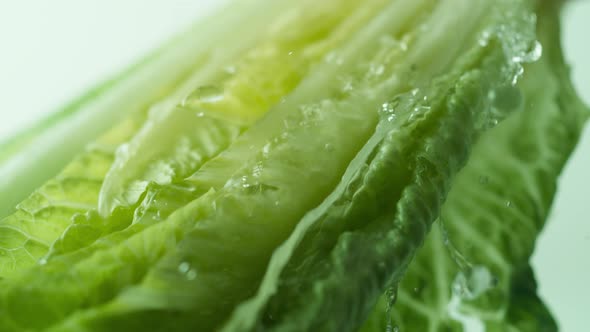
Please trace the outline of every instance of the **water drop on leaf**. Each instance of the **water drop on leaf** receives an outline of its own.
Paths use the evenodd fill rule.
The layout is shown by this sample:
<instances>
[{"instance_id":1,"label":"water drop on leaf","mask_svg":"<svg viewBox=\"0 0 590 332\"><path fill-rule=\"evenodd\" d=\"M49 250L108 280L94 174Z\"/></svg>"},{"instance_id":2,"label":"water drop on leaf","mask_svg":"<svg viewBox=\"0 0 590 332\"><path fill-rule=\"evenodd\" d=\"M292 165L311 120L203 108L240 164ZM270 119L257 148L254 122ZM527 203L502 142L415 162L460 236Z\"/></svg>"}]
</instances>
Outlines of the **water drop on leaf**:
<instances>
[{"instance_id":1,"label":"water drop on leaf","mask_svg":"<svg viewBox=\"0 0 590 332\"><path fill-rule=\"evenodd\" d=\"M183 274L188 272L190 269L190 264L187 262L182 262L178 267L178 271Z\"/></svg>"},{"instance_id":2,"label":"water drop on leaf","mask_svg":"<svg viewBox=\"0 0 590 332\"><path fill-rule=\"evenodd\" d=\"M216 86L210 85L206 85L197 88L189 95L182 101L181 106L190 108L198 106L204 103L213 103L219 101L223 99L223 90Z\"/></svg>"}]
</instances>

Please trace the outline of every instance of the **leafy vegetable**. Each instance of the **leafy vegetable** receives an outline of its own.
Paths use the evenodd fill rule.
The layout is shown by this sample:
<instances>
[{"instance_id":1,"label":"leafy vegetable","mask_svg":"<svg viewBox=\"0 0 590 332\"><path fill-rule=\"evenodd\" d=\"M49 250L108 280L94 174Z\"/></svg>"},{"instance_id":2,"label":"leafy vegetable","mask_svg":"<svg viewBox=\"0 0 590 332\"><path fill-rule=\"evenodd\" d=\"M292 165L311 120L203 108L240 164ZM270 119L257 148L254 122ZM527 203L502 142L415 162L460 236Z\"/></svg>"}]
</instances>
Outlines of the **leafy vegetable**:
<instances>
[{"instance_id":1,"label":"leafy vegetable","mask_svg":"<svg viewBox=\"0 0 590 332\"><path fill-rule=\"evenodd\" d=\"M127 112L142 112L151 104L171 92L197 64L204 60L197 50L201 47L187 41L194 39L194 31L178 37L167 45L115 77L99 85L82 97L69 104L61 111L36 124L28 130L0 145L0 172L4 175L0 179L0 218L12 213L16 204L28 195L38 186L53 176L89 142L118 121ZM69 138L68 144L60 144L65 136ZM200 31L200 23L194 30Z\"/></svg>"},{"instance_id":2,"label":"leafy vegetable","mask_svg":"<svg viewBox=\"0 0 590 332\"><path fill-rule=\"evenodd\" d=\"M98 221L95 214L75 221L53 246L49 256L74 250L103 235L109 235L96 244L77 253L78 257L89 254L106 242L111 246L114 241L119 242L147 226L167 217L171 213L191 200L197 198L211 188L218 189L223 186L224 176L211 176L210 171L220 167L220 160L213 161L214 167L206 167L196 175L184 181L183 177L200 168L208 158L202 158L200 150L214 150L217 143L222 145L228 141L223 135L224 131L234 135L229 141L234 141L237 133L246 130L250 122L268 107L269 101L275 100L294 87L306 70L331 48L344 40L351 29L356 27L369 17L368 13L377 10L383 5L383 0L364 4L363 10L343 22L328 36L317 32L326 29L323 25L313 24L318 28L303 32L299 35L285 34L290 25L277 31L274 42L267 42L253 49L232 68L240 73L226 80L223 95L213 100L207 97L205 101L194 96L202 96L203 90L212 90L211 86L200 87L182 102L182 107L174 108L171 113L165 113L166 120L149 122L135 138L136 148L153 149L154 144L162 144L150 139L156 130L165 133L173 130L169 141L179 139L172 158L149 163L147 175L159 176L161 181L152 181L146 191L149 182L136 180L131 188L143 187L138 192L144 196L140 206L121 208L108 219ZM320 18L325 25L331 17L320 11L312 17L302 17L305 21L295 23L304 24L307 20L315 22ZM226 167L233 165L221 157L222 173L238 170L242 166L235 162L232 170ZM288 51L300 43L302 38L307 38L308 45L298 53ZM110 174L115 177L130 170L120 169L115 161ZM111 185L108 176L103 187L103 194ZM129 149L125 147L124 161L129 160ZM111 235L112 229L126 228ZM322 10L330 12L331 4ZM204 127L192 134L195 127ZM243 112L230 117L232 112ZM170 144L163 144L163 148L170 147ZM191 149L191 143L197 146ZM161 155L168 157L167 152ZM284 77L280 79L281 72Z\"/></svg>"},{"instance_id":3,"label":"leafy vegetable","mask_svg":"<svg viewBox=\"0 0 590 332\"><path fill-rule=\"evenodd\" d=\"M160 199L159 207L153 208L153 214L162 217L165 213L163 206L170 205L165 210L170 212L187 202L180 200L179 194L186 193L186 189L163 191L156 181L153 191L143 194L144 185L137 196L147 196L144 204L134 213L135 208L119 211L112 218L102 219L92 212L84 216L80 215L95 208L99 190L108 191L113 182L111 178L138 171L120 170L120 166L137 147L150 151L147 160L153 158L154 140L162 147L161 153L164 161L148 164L151 168L139 176L152 176L166 177L177 168L184 168L176 178L188 175L219 150L228 145L244 128L244 121L253 121L254 117L267 110L268 105L293 88L304 72L324 52L343 40L350 29L361 24L371 11L379 9L380 1L374 1L372 5L350 18L350 26L344 26L329 39L321 40L326 33L325 25L296 34L285 34L293 24L310 24L296 21L284 27L278 26L288 18L288 12L275 23L276 31L271 31L269 38L248 53L234 65L227 59L226 68L198 70L170 96L156 105L151 112L153 120L144 121L145 111L133 115L114 135L124 135L118 139L106 138L106 142L99 141L98 146L70 166L59 176L18 206L19 210L13 215L6 218L4 231L11 240L3 246L6 254L0 257L0 263L5 266L0 275L7 275L23 266L29 266L44 256L50 245L52 253L69 251L93 242L101 233L122 228L133 220L150 221L152 216L138 212L149 210ZM214 75L228 86L224 91L225 97L208 104L209 112L193 97L208 89L207 85L199 87L190 95L191 88ZM127 140L142 122L146 122L131 143L132 149L124 145L120 148L119 155L112 167L115 174L102 185L106 167L112 164L112 151ZM310 46L300 54L290 55L284 50L302 43L307 37ZM228 77L223 73L230 66L241 73ZM249 46L241 34L242 46L232 48L235 53ZM38 220L46 226L29 230L29 224ZM343 18L333 14L332 21L323 21L336 26ZM228 112L241 113L244 118L241 123ZM184 95L189 95L181 108L175 106ZM173 159L168 158L167 152L174 142ZM300 18L317 23L318 16ZM225 48L219 48L218 52L228 56ZM292 66L284 65L284 60L292 61ZM195 126L206 128L194 133ZM216 58L208 62L225 63ZM107 159L102 165L98 163L100 158ZM15 255L24 256L23 259L14 259ZM162 140L162 133L169 138ZM318 14L326 13L328 7ZM284 79L278 79L283 72ZM140 155L139 160L147 159ZM205 117L205 113L214 115ZM134 183L140 182L140 177Z\"/></svg>"},{"instance_id":4,"label":"leafy vegetable","mask_svg":"<svg viewBox=\"0 0 590 332\"><path fill-rule=\"evenodd\" d=\"M439 218L440 227L435 227L405 275L397 293L397 302L391 310L391 321L402 330L438 331L443 329L478 331L556 331L557 327L548 311L537 297L535 281L529 263L535 240L547 217L556 189L556 179L579 137L583 123L589 114L573 91L559 47L558 9L555 4L539 3L538 8L538 37L543 46L544 54L540 61L526 66L524 75L517 88L503 93L514 95L515 105L520 110L483 136L475 147L467 165L457 177ZM387 299L383 298L365 327L364 331L382 331L390 320L387 316ZM504 104L507 95L496 95L495 98Z\"/></svg>"},{"instance_id":5,"label":"leafy vegetable","mask_svg":"<svg viewBox=\"0 0 590 332\"><path fill-rule=\"evenodd\" d=\"M309 0L242 4L243 8L220 12L168 46L147 61L46 124L48 132L62 133L78 113L100 117L108 128L115 121L110 108L125 110L126 119L107 131L54 177L17 206L17 211L0 222L0 331L186 331L190 330L371 331L399 328L405 331L456 331L469 321L490 331L552 331L557 327L536 295L528 260L554 194L556 177L577 139L587 112L572 90L558 46L557 1L543 3L531 0L399 0L395 1ZM7 165L35 147L37 127L8 143L0 161ZM173 67L168 84L135 73L160 73ZM146 84L140 98L116 87ZM78 146L60 148L65 161ZM35 186L51 172L41 173L31 184ZM115 104L100 105L102 98L115 98ZM426 236L437 217L443 229L435 228ZM44 153L54 152L49 141ZM34 169L35 158L25 162Z\"/></svg>"}]
</instances>

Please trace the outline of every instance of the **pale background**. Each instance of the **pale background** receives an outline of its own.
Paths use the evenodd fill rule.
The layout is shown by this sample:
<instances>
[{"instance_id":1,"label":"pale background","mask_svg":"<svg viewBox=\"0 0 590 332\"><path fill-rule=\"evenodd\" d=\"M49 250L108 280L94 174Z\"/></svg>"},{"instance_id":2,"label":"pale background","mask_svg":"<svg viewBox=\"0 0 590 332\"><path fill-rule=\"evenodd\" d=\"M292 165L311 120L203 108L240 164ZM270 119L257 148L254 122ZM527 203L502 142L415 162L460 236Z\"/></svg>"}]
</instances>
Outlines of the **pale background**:
<instances>
[{"instance_id":1,"label":"pale background","mask_svg":"<svg viewBox=\"0 0 590 332\"><path fill-rule=\"evenodd\" d=\"M133 62L188 25L220 1L203 0L0 0L0 141L82 93L95 83L104 79ZM590 202L590 174L590 126L562 176L560 190L549 225L541 237L533 261L540 283L540 292L558 318L563 332L579 332L590 331ZM590 1L571 1L565 15L564 28L566 56L573 65L574 80L585 101L590 103Z\"/></svg>"}]
</instances>

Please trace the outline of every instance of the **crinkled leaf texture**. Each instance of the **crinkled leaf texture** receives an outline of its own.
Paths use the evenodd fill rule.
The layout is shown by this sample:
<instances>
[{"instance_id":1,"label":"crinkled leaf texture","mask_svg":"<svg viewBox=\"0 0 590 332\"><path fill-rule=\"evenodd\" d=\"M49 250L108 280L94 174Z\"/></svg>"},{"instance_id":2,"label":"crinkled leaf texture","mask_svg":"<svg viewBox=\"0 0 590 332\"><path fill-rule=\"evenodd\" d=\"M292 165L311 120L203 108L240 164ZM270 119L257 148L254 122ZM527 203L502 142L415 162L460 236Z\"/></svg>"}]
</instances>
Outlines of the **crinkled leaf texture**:
<instances>
[{"instance_id":1,"label":"crinkled leaf texture","mask_svg":"<svg viewBox=\"0 0 590 332\"><path fill-rule=\"evenodd\" d=\"M536 283L529 261L534 248L535 240L547 218L556 190L558 176L575 146L589 112L575 94L561 52L559 37L558 8L554 2L539 2L538 7L538 37L543 47L543 55L540 61L526 66L524 75L518 86L522 95L519 105L520 110L481 137L474 149L467 165L457 176L439 218L440 227L434 227L397 288L397 302L388 310L388 296L382 297L362 331L383 331L387 326L398 327L400 331L509 331L513 332L558 331L557 324L536 293Z\"/></svg>"},{"instance_id":2,"label":"crinkled leaf texture","mask_svg":"<svg viewBox=\"0 0 590 332\"><path fill-rule=\"evenodd\" d=\"M225 53L225 60L236 57L235 53L252 47L253 39L259 38L256 24L238 36L230 26L241 24L249 19L246 14L258 10L258 6L249 1L236 7L237 12L225 11L200 22L145 59L114 79L100 86L70 105L66 109L2 145L0 157L0 196L0 277L7 277L43 261L55 253L72 251L92 243L103 233L120 229L137 219L153 219L150 213L141 212L138 206L119 210L106 218L101 218L96 212L108 173L121 157L116 152L136 140L146 128L154 125L149 120L175 109L182 99L205 80L222 70L217 63L221 61L210 54ZM182 124L163 124L177 141L175 145L162 143L164 147L180 152L171 163L194 170L200 164L194 160L207 159L239 133L239 125L230 126L217 119L199 119L194 112L186 111L175 119ZM152 186L151 194L142 190L137 194L148 202L140 207L158 216L184 205L187 188L164 188ZM78 146L93 137L70 137L70 130L91 133L107 128L98 138L79 151ZM269 6L269 12L261 16L260 25L271 19L274 12L283 8L284 4ZM178 127L206 128L190 135L185 132L178 133ZM152 209L157 198L175 196ZM27 198L20 202L13 213L14 206L8 206L28 193ZM80 118L93 128L88 132L80 122ZM101 118L100 123L89 121L88 116ZM199 142L192 142L195 147L185 142L196 137ZM64 167L56 176L51 173L60 167ZM210 34L202 34L203 27L208 27ZM64 135L69 137L66 145L62 143ZM244 80L252 79L251 75L242 75ZM47 164L38 158L50 158ZM239 109L244 113L253 112L249 109ZM237 40L243 40L239 46L234 45ZM233 46L227 48L222 40ZM268 76L265 87L270 88ZM38 184L43 184L31 193Z\"/></svg>"},{"instance_id":3,"label":"crinkled leaf texture","mask_svg":"<svg viewBox=\"0 0 590 332\"><path fill-rule=\"evenodd\" d=\"M0 221L0 330L5 331L261 331L385 331L398 327L403 331L460 331L466 326L495 331L555 331L556 324L537 296L528 260L554 195L557 176L577 140L587 112L573 92L558 44L557 1L511 0L349 0L303 1L276 1L261 13L256 4L248 8L261 17L250 25L251 17L238 11L225 12L214 24L216 33L198 40L193 58L177 50L189 62L179 68L185 78L169 87L153 108L135 112L93 144L59 174L18 205L17 212ZM9 145L16 150L30 142L26 135ZM269 35L259 35L260 27L268 25ZM0 160L10 160L9 151ZM437 218L441 227L431 227Z\"/></svg>"},{"instance_id":4,"label":"crinkled leaf texture","mask_svg":"<svg viewBox=\"0 0 590 332\"><path fill-rule=\"evenodd\" d=\"M404 124L403 116L389 124L385 122L353 162L338 189L318 208L307 214L284 245L276 251L257 295L237 309L226 327L226 331L255 330L291 331L310 330L333 331L355 330L372 309L375 299L386 287L399 281L424 237L431 224L437 217L454 173L463 165L473 137L478 137L483 125L495 122L494 115L503 110L515 112L520 104L520 88L513 86L522 68L511 66L513 60L536 60L539 54L534 32L535 22L531 2L510 2L507 11L488 9L481 3L469 3L472 14L483 5L492 19L479 35L475 27L474 35L490 37L478 42L471 51L463 54L446 75L433 80L417 99L427 101L428 110ZM413 99L409 93L410 105L403 105L401 109L415 109L425 105ZM450 282L436 287L450 288ZM454 3L449 8L461 8ZM407 327L410 331L422 329ZM513 53L525 49L526 53ZM385 330L385 323L378 328Z\"/></svg>"}]
</instances>

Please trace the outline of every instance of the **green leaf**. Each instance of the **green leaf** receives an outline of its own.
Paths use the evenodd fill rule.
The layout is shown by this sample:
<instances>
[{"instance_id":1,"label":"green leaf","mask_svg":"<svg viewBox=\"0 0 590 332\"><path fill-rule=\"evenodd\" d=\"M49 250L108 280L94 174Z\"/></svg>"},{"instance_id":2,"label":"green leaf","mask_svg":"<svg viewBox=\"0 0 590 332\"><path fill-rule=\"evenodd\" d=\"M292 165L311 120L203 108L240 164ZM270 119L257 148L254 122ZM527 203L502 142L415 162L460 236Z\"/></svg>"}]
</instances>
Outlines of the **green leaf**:
<instances>
[{"instance_id":1,"label":"green leaf","mask_svg":"<svg viewBox=\"0 0 590 332\"><path fill-rule=\"evenodd\" d=\"M413 261L399 286L398 297L389 319L386 298L381 299L363 331L383 331L390 321L402 331L460 331L469 328L469 331L557 331L557 325L546 308L536 294L536 284L529 263L536 239L548 215L557 185L557 178L574 147L589 113L574 92L561 54L559 42L558 6L553 2L538 3L538 37L543 46L544 53L540 61L526 66L523 78L518 85L522 94L519 106L522 110L514 114L482 137L476 145L467 165L458 175L441 213L440 221L444 228L435 227ZM502 104L513 92L507 92L494 97Z\"/></svg>"},{"instance_id":2,"label":"green leaf","mask_svg":"<svg viewBox=\"0 0 590 332\"><path fill-rule=\"evenodd\" d=\"M521 69L519 62L534 41L534 22L529 19L531 12L526 3L502 3L512 9L513 16L506 16L502 6L492 9L485 4L471 2L460 8L451 2L438 4L425 27L448 24L447 31L460 24L470 36L453 35L458 39L470 40L448 71L422 88L422 92L410 92L394 103L391 124L386 121L351 164L339 187L321 206L307 214L284 245L277 250L257 295L239 307L226 327L226 331L265 330L295 331L306 330L337 331L355 330L367 315L386 284L399 280L430 224L436 218L452 176L464 162L472 137L483 129L482 125L496 120L500 111L511 111L511 106L494 107L488 92L498 92L508 88ZM468 21L449 15L447 11L463 12L472 14L479 12L482 16L473 16L472 27L467 26ZM437 45L421 34L417 39L428 45ZM454 53L447 44L436 51ZM488 43L479 42L487 33Z\"/></svg>"},{"instance_id":3,"label":"green leaf","mask_svg":"<svg viewBox=\"0 0 590 332\"><path fill-rule=\"evenodd\" d=\"M61 169L77 155L83 152L86 145L99 137L119 121L123 121L128 114L145 112L152 104L171 93L195 70L206 62L208 45L221 39L225 39L224 35L234 36L227 25L240 24L246 18L231 11L225 12L200 22L139 62L93 89L85 95L73 101L59 112L37 123L30 128L0 146L0 219L12 213L16 205L49 179L57 175ZM214 33L205 35L200 33L205 27ZM246 8L254 6L242 5Z\"/></svg>"},{"instance_id":4,"label":"green leaf","mask_svg":"<svg viewBox=\"0 0 590 332\"><path fill-rule=\"evenodd\" d=\"M204 163L224 149L239 133L249 127L282 98L295 88L311 67L368 18L369 14L382 7L384 0L368 1L364 9L351 17L342 14L354 11L358 4L353 1L341 1L335 11L336 2L325 1L313 14L303 15L297 14L307 3L293 7L278 17L266 28L268 32L257 34L254 42L240 35L240 42L215 57L215 62L208 65L208 69L193 78L190 85L196 87L177 98L161 102L141 131L121 152L106 178L101 192L99 208L102 215L107 217L116 207L128 207L137 203L149 183L164 185L179 181L191 175ZM228 132L227 139L208 138L203 136L215 135L217 130ZM309 27L294 32L293 27ZM237 53L247 53L235 60ZM252 44L257 45L248 51Z\"/></svg>"},{"instance_id":5,"label":"green leaf","mask_svg":"<svg viewBox=\"0 0 590 332\"><path fill-rule=\"evenodd\" d=\"M15 212L0 220L0 239L4 240L0 248L0 277L8 277L40 261L47 261L47 251L68 251L91 243L105 231L122 228L133 220L133 211L121 211L109 221L101 219L93 210L97 209L100 196L108 170L116 159L114 153L116 148L131 139L137 130L145 123L148 109L153 116L158 116L161 109L152 105L157 102L161 104L179 103L199 78L206 74L217 61L211 59L211 52L223 53L228 47L220 39L231 45L240 40L244 43L237 50L249 47L258 37L258 25L253 25L238 36L228 25L240 24L249 19L241 15L258 11L258 4L246 3L234 8L245 12L239 14L227 11L197 24L150 57L133 67L116 79L91 93L62 112L35 127L40 133L26 132L9 144L19 148L17 152L0 165L3 175L0 179L0 215L13 209L12 204L17 206ZM213 145L228 146L227 137L235 137L241 129L219 125L205 132L195 134L191 137L206 147ZM54 171L54 167L62 167L62 161L69 160L90 138L88 134L116 122L122 122L93 143L56 176L31 194L31 186L36 186ZM284 7L278 4L270 6L258 22L264 25L267 20L274 20L273 14ZM218 123L215 119L203 120L205 126ZM72 135L68 128L77 132L83 132L84 138ZM201 32L205 26L213 32L205 36ZM23 193L31 195L17 205ZM129 118L122 120L117 119L126 113ZM45 163L36 157L52 159ZM181 120L192 114L188 110ZM191 158L183 153L179 158ZM64 136L69 137L66 143L62 142Z\"/></svg>"},{"instance_id":6,"label":"green leaf","mask_svg":"<svg viewBox=\"0 0 590 332\"><path fill-rule=\"evenodd\" d=\"M93 144L88 146L85 152L81 154L65 167L58 176L50 180L26 199L17 205L16 212L0 220L0 277L8 277L17 271L36 264L45 254L54 240L58 238L64 229L70 224L73 216L97 207L98 194L104 177L114 159L114 151L117 146L129 139L138 128L142 118L139 114L130 117L104 135Z\"/></svg>"},{"instance_id":7,"label":"green leaf","mask_svg":"<svg viewBox=\"0 0 590 332\"><path fill-rule=\"evenodd\" d=\"M81 259L77 254L58 256L5 282L1 297L12 304L3 311L6 330L11 326L40 329L67 319L54 329L61 330L84 324L98 328L104 324L117 324L119 315L129 313L127 324L142 323L146 317L168 316L172 309L213 303L208 299L221 298L238 301L255 287L256 276L264 272L263 264L274 248L288 233L300 215L319 202L332 188L354 153L370 134L377 120L377 110L383 101L383 94L400 84L398 80L391 80L383 74L376 83L364 81L364 67L374 54L361 46L371 46L379 42L377 38L387 25L378 24L354 34L356 43L344 47L341 60L321 62L298 88L252 128L238 138L229 148L199 169L187 182L208 189L208 176L217 174L214 179L222 184L217 191L211 191L157 224ZM186 260L194 260L189 264L206 268L211 263L209 257L196 254L225 250L228 257L220 256L220 263L232 261L239 246L217 247L215 243L192 241L200 236L195 224L205 225L203 232L211 231L215 236L231 236L244 228L233 224L246 217L253 222L264 217L269 219L243 236L247 247L253 250L252 257L235 267L245 269L244 277L224 289L211 288L222 293L217 296L203 294L203 301L191 304L190 298L201 294L207 287L210 279L205 274L187 279L187 273L178 270ZM204 320L203 312L192 307L193 312L186 312L176 320L191 324L217 324L214 318ZM342 90L341 73L353 83L364 83L362 93L351 95ZM177 283L188 283L184 300L160 302L158 298L177 298ZM35 308L45 313L32 319L25 303L35 297ZM221 318L230 307L224 306L216 314ZM223 278L224 271L212 270L212 274ZM296 190L302 183L307 184L308 190ZM142 294L147 297L146 301L133 300ZM162 329L173 321L161 320ZM256 215L250 215L249 208L259 210ZM265 236L263 229L277 236ZM320 163L315 164L314 157L322 158ZM159 312L151 312L159 306L164 306ZM327 90L332 99L324 99ZM59 301L50 300L59 294ZM382 45L386 51L391 45ZM137 321L131 313L137 312ZM237 203L236 209L228 208ZM127 303L121 309L119 303ZM396 46L394 54L400 52ZM88 310L78 310L82 306Z\"/></svg>"},{"instance_id":8,"label":"green leaf","mask_svg":"<svg viewBox=\"0 0 590 332\"><path fill-rule=\"evenodd\" d=\"M528 258L552 197L556 176L576 140L587 113L571 89L558 47L551 47L539 64L528 66L523 77L523 64L539 58L534 5L544 23L538 26L542 46L556 44L554 4L529 0L326 0L245 3L208 21L216 32L185 45L197 64L153 103L134 112L90 147L60 173L19 205L18 212L0 221L0 331L179 331L194 330L251 331L255 330L314 331L393 330L393 324L412 330L460 330L464 319L500 331L553 330L556 325L537 296ZM445 226L426 235L435 219L440 217ZM478 142L465 169L455 176L468 160L473 142ZM475 237L479 250L468 249ZM506 116L507 120L484 134Z\"/></svg>"},{"instance_id":9,"label":"green leaf","mask_svg":"<svg viewBox=\"0 0 590 332\"><path fill-rule=\"evenodd\" d=\"M323 2L322 6L316 6L313 14L301 15L294 19L290 11L278 17L261 43L252 48L243 56L225 66L222 72L213 76L219 82L199 87L177 106L154 115L128 145L123 146L124 155L115 161L104 182L99 199L99 210L102 197L111 202L105 204L107 218L100 218L95 212L76 220L53 245L47 258L83 248L75 257L86 256L106 244L117 243L155 223L165 219L174 211L212 189L219 190L230 175L243 166L239 163L220 165L219 160L214 162L215 167L207 166L204 171L200 171L201 167L224 150L244 131L274 105L280 103L301 81L312 69L320 66L325 56L337 46L345 41L377 11L381 9L386 1L376 0L371 2L365 2L362 9L349 16L343 16L341 11L348 12L359 3L355 1ZM311 28L293 33L293 26L307 26ZM222 169L213 174L210 169ZM111 203L121 204L113 209ZM88 246L97 239L100 243ZM131 181L121 188L126 179ZM340 11L333 11L336 5ZM226 73L229 66L231 73ZM140 205L135 203L140 198Z\"/></svg>"}]
</instances>

